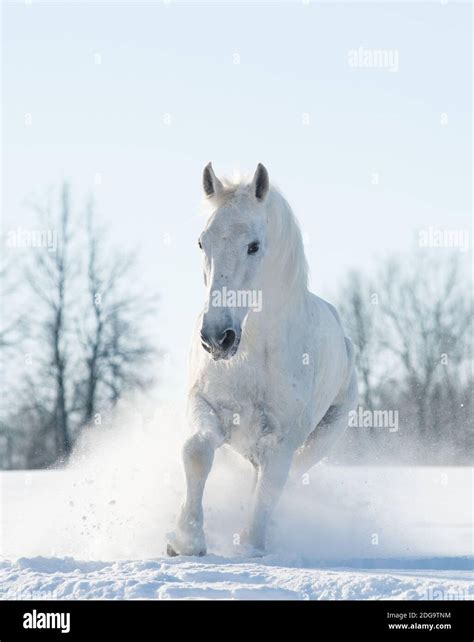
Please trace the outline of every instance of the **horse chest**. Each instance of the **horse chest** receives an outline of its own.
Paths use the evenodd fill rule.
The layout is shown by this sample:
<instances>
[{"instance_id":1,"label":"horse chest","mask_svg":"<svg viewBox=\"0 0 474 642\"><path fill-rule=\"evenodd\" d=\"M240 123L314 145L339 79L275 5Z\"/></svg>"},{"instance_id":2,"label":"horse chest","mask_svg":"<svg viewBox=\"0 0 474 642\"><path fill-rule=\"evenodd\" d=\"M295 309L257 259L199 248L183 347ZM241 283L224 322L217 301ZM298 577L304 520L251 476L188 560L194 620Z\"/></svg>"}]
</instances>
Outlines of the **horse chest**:
<instances>
[{"instance_id":1,"label":"horse chest","mask_svg":"<svg viewBox=\"0 0 474 642\"><path fill-rule=\"evenodd\" d=\"M234 372L232 388L227 388L221 384L219 392L213 399L213 403L220 417L226 441L230 446L242 455L255 463L260 463L263 454L283 440L288 431L290 425L287 419L286 414L290 404L291 393L286 389L282 390L277 379L269 386L268 375L261 371L244 370L236 377ZM231 392L222 393L223 389Z\"/></svg>"},{"instance_id":2,"label":"horse chest","mask_svg":"<svg viewBox=\"0 0 474 642\"><path fill-rule=\"evenodd\" d=\"M218 415L226 443L249 460L259 463L265 453L283 442L290 448L298 448L315 425L314 411L315 405L315 351L308 348L299 334L301 344L291 345L292 337L285 343L286 350L281 349L282 341L273 346L261 345L258 350L247 353L246 358L233 363L231 367L221 363L215 364L203 359L196 381L196 387Z\"/></svg>"},{"instance_id":3,"label":"horse chest","mask_svg":"<svg viewBox=\"0 0 474 642\"><path fill-rule=\"evenodd\" d=\"M225 407L221 408L221 417L227 443L235 450L248 459L256 463L260 462L263 454L271 444L277 444L283 437L283 432L270 409L263 404L247 402L238 404L232 408Z\"/></svg>"}]
</instances>

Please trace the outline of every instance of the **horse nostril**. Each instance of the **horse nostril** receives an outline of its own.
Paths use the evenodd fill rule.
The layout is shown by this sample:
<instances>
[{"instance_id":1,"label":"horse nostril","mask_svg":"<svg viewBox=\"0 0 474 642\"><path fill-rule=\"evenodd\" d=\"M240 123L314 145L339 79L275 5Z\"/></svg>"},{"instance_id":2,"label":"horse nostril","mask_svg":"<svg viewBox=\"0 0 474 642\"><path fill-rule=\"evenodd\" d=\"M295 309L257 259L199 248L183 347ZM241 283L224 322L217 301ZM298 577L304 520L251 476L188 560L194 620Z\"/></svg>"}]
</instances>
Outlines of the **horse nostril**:
<instances>
[{"instance_id":1,"label":"horse nostril","mask_svg":"<svg viewBox=\"0 0 474 642\"><path fill-rule=\"evenodd\" d=\"M211 341L206 334L201 331L200 334L201 343L203 348L208 352L212 351L211 350L212 345Z\"/></svg>"},{"instance_id":2,"label":"horse nostril","mask_svg":"<svg viewBox=\"0 0 474 642\"><path fill-rule=\"evenodd\" d=\"M227 352L234 345L236 337L236 332L231 329L227 329L221 336L219 343L223 351Z\"/></svg>"}]
</instances>

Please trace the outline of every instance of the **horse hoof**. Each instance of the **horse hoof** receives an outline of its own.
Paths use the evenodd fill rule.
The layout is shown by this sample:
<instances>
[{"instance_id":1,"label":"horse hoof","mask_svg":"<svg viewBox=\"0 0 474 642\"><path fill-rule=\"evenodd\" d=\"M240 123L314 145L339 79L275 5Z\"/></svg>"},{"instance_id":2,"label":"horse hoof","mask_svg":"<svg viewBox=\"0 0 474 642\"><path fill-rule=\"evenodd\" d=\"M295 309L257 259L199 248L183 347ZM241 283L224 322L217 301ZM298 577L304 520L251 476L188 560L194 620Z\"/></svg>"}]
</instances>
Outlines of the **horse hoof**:
<instances>
[{"instance_id":1,"label":"horse hoof","mask_svg":"<svg viewBox=\"0 0 474 642\"><path fill-rule=\"evenodd\" d=\"M174 557L178 556L178 554L170 544L168 544L167 547L167 555L170 557Z\"/></svg>"},{"instance_id":2,"label":"horse hoof","mask_svg":"<svg viewBox=\"0 0 474 642\"><path fill-rule=\"evenodd\" d=\"M168 556L171 557L176 557L180 555L173 547L172 545L168 543L166 551ZM200 550L196 553L188 553L191 555L195 555L201 557L206 556L207 552L206 548Z\"/></svg>"}]
</instances>

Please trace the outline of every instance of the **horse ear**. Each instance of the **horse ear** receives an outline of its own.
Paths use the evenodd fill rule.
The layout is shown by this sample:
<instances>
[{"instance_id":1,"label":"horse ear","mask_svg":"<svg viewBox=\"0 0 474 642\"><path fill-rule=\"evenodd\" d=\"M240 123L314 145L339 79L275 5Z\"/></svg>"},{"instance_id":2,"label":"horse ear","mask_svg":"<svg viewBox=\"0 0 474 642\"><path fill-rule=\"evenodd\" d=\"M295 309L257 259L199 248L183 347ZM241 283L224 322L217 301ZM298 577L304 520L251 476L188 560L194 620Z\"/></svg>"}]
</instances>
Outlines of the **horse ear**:
<instances>
[{"instance_id":1,"label":"horse ear","mask_svg":"<svg viewBox=\"0 0 474 642\"><path fill-rule=\"evenodd\" d=\"M223 186L220 180L216 177L212 167L212 163L210 161L205 167L203 173L203 187L206 195L209 197L223 190Z\"/></svg>"},{"instance_id":2,"label":"horse ear","mask_svg":"<svg viewBox=\"0 0 474 642\"><path fill-rule=\"evenodd\" d=\"M268 172L262 163L259 163L256 170L253 180L252 185L257 200L262 201L264 200L269 190L270 185Z\"/></svg>"}]
</instances>

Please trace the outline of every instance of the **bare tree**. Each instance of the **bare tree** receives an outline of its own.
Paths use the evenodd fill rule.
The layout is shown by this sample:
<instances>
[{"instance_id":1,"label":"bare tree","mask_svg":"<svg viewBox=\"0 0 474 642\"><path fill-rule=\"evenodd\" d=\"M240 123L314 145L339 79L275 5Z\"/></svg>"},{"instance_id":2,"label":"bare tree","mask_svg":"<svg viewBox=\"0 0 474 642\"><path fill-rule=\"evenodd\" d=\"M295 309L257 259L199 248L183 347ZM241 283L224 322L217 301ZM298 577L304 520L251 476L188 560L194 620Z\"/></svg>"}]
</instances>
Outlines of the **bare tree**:
<instances>
[{"instance_id":1,"label":"bare tree","mask_svg":"<svg viewBox=\"0 0 474 642\"><path fill-rule=\"evenodd\" d=\"M359 384L360 396L366 408L373 408L374 403L375 369L376 365L377 345L375 326L375 307L371 301L374 294L372 285L360 273L352 271L343 287L340 298L339 309L343 318L346 331L351 338L356 349L356 367L359 374Z\"/></svg>"},{"instance_id":2,"label":"bare tree","mask_svg":"<svg viewBox=\"0 0 474 642\"><path fill-rule=\"evenodd\" d=\"M381 308L384 318L380 340L382 347L394 356L406 378L406 384L417 413L418 429L423 436L437 419L432 409L434 391L439 390L437 383L450 390L452 396L461 382L454 380L459 376L470 354L470 321L472 317L471 304L466 292L466 281L459 256L453 253L447 257L418 254L412 262L391 261L385 266L380 275Z\"/></svg>"},{"instance_id":3,"label":"bare tree","mask_svg":"<svg viewBox=\"0 0 474 642\"><path fill-rule=\"evenodd\" d=\"M0 357L2 364L0 371L0 384L2 389L0 411L0 468L9 469L14 467L14 445L15 439L18 435L18 427L11 425L8 419L17 401L15 392L10 384L17 378L17 373L12 371L12 366L18 358L20 347L28 330L28 325L26 316L18 304L16 295L20 286L20 280L15 271L15 262L11 253L4 252L2 256L2 264L0 268L0 295L1 303L0 330Z\"/></svg>"},{"instance_id":4,"label":"bare tree","mask_svg":"<svg viewBox=\"0 0 474 642\"><path fill-rule=\"evenodd\" d=\"M0 268L0 297L3 302L0 327L0 350L4 359L12 352L16 350L21 339L25 334L28 327L27 318L12 303L12 297L19 286L19 278L14 276L14 266L10 260L8 263L5 259Z\"/></svg>"},{"instance_id":5,"label":"bare tree","mask_svg":"<svg viewBox=\"0 0 474 642\"><path fill-rule=\"evenodd\" d=\"M57 235L55 247L28 248L27 266L22 263L18 274L25 274L28 291L23 293L23 309L15 307L11 316L0 325L0 349L4 357L7 350L18 350L22 360L29 354L27 368L18 368L20 382L8 382L9 395L15 403L5 403L0 416L0 467L42 467L66 461L84 425L89 424L95 415L110 411L128 391L145 388L153 382L155 372L148 368L159 354L147 333L147 320L156 313L156 298L144 294L140 288L134 255L119 252L109 243L105 230L96 223L92 203L87 207L85 227L83 218L72 216L68 185L63 184L58 208L48 202L45 207L33 205L42 226ZM9 280L2 277L2 287Z\"/></svg>"},{"instance_id":6,"label":"bare tree","mask_svg":"<svg viewBox=\"0 0 474 642\"><path fill-rule=\"evenodd\" d=\"M84 350L85 376L79 388L80 403L83 409L82 422L88 424L96 414L113 407L127 390L142 389L151 383L153 378L148 373L147 367L158 354L144 331L144 326L148 318L156 313L156 298L146 296L133 284L137 282L135 275L136 263L133 255L117 253L110 249L105 232L95 223L92 202L87 207L87 306L81 317L82 321L78 324Z\"/></svg>"},{"instance_id":7,"label":"bare tree","mask_svg":"<svg viewBox=\"0 0 474 642\"><path fill-rule=\"evenodd\" d=\"M398 410L401 422L401 432L392 433L376 431L366 433L374 447L371 454L366 440L349 435L346 441L346 455L352 458L359 445L359 456L396 458L411 462L422 451L425 461L466 462L467 454L474 444L474 432L470 418L472 407L472 336L471 332L472 302L469 293L468 271L463 263L465 255L442 250L392 258L385 262L373 282L361 273L351 273L343 287L339 306L346 330L356 346L356 361L361 397L365 407ZM420 439L424 449L415 448Z\"/></svg>"},{"instance_id":8,"label":"bare tree","mask_svg":"<svg viewBox=\"0 0 474 642\"><path fill-rule=\"evenodd\" d=\"M100 235L95 233L93 226L93 214L92 203L90 202L87 209L87 268L89 308L92 312L92 327L89 332L86 328L83 343L85 349L86 375L85 381L83 422L88 423L92 418L97 404L97 390L103 353L103 342L105 323L102 305L99 297L103 286L103 278L99 268Z\"/></svg>"},{"instance_id":9,"label":"bare tree","mask_svg":"<svg viewBox=\"0 0 474 642\"><path fill-rule=\"evenodd\" d=\"M72 299L73 260L70 255L71 237L71 220L69 188L65 182L61 190L59 209L57 214L48 207L46 210L36 208L43 223L52 226L57 233L57 245L54 251L41 250L34 253L33 264L27 271L28 281L34 293L43 304L45 312L41 335L45 343L47 354L44 361L49 374L48 381L52 389L53 403L51 427L54 431L56 456L59 460L66 460L71 451L72 443L70 431L70 411L67 388L69 359L68 332L68 312Z\"/></svg>"}]
</instances>

